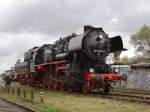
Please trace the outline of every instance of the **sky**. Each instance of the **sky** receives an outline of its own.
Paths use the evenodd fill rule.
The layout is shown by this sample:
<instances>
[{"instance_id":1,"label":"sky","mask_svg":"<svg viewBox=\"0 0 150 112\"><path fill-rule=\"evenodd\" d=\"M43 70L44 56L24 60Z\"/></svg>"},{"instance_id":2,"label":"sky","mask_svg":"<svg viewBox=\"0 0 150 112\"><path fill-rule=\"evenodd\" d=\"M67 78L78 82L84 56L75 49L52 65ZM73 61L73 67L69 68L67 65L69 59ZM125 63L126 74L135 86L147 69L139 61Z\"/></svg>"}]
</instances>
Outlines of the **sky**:
<instances>
[{"instance_id":1,"label":"sky","mask_svg":"<svg viewBox=\"0 0 150 112\"><path fill-rule=\"evenodd\" d=\"M122 53L122 56L126 55L130 57L134 55L134 48L130 45L128 41L129 41L130 35L134 34L145 24L150 26L150 6L149 8L150 0L0 0L0 73L8 69L13 66L18 59L22 58L26 51L34 46L40 46L43 44L53 43L53 42L61 37L69 35L74 32L78 34L83 33L83 25L91 25L103 28L105 32L111 36L121 35L123 39L124 47L128 49L128 51Z\"/></svg>"}]
</instances>

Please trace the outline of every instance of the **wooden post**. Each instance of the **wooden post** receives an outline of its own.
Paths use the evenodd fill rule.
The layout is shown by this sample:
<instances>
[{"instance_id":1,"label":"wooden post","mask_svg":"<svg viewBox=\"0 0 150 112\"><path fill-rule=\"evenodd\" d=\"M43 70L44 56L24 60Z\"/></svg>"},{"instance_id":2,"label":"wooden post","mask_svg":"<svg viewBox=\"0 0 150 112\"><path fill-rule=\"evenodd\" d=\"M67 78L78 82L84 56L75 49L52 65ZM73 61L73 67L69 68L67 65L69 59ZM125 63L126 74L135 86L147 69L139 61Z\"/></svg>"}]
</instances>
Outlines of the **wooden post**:
<instances>
[{"instance_id":1,"label":"wooden post","mask_svg":"<svg viewBox=\"0 0 150 112\"><path fill-rule=\"evenodd\" d=\"M11 89L12 94L14 94L14 88Z\"/></svg>"},{"instance_id":2,"label":"wooden post","mask_svg":"<svg viewBox=\"0 0 150 112\"><path fill-rule=\"evenodd\" d=\"M34 97L34 93L35 92L31 91L31 101L33 101Z\"/></svg>"},{"instance_id":3,"label":"wooden post","mask_svg":"<svg viewBox=\"0 0 150 112\"><path fill-rule=\"evenodd\" d=\"M7 88L4 88L4 92L6 93L7 92Z\"/></svg>"},{"instance_id":4,"label":"wooden post","mask_svg":"<svg viewBox=\"0 0 150 112\"><path fill-rule=\"evenodd\" d=\"M9 93L9 87L5 88L7 89L7 93Z\"/></svg>"},{"instance_id":5,"label":"wooden post","mask_svg":"<svg viewBox=\"0 0 150 112\"><path fill-rule=\"evenodd\" d=\"M17 95L20 96L20 88L17 88Z\"/></svg>"},{"instance_id":6,"label":"wooden post","mask_svg":"<svg viewBox=\"0 0 150 112\"><path fill-rule=\"evenodd\" d=\"M128 83L126 79L126 88Z\"/></svg>"},{"instance_id":7,"label":"wooden post","mask_svg":"<svg viewBox=\"0 0 150 112\"><path fill-rule=\"evenodd\" d=\"M40 101L43 102L44 102L44 92L40 92Z\"/></svg>"},{"instance_id":8,"label":"wooden post","mask_svg":"<svg viewBox=\"0 0 150 112\"><path fill-rule=\"evenodd\" d=\"M2 90L2 92L5 92L5 87L3 87Z\"/></svg>"},{"instance_id":9,"label":"wooden post","mask_svg":"<svg viewBox=\"0 0 150 112\"><path fill-rule=\"evenodd\" d=\"M23 93L24 98L26 98L26 90L24 90Z\"/></svg>"},{"instance_id":10,"label":"wooden post","mask_svg":"<svg viewBox=\"0 0 150 112\"><path fill-rule=\"evenodd\" d=\"M3 88L1 87L0 91L3 92Z\"/></svg>"},{"instance_id":11,"label":"wooden post","mask_svg":"<svg viewBox=\"0 0 150 112\"><path fill-rule=\"evenodd\" d=\"M119 83L119 84L121 88L122 83L121 85L121 79Z\"/></svg>"}]
</instances>

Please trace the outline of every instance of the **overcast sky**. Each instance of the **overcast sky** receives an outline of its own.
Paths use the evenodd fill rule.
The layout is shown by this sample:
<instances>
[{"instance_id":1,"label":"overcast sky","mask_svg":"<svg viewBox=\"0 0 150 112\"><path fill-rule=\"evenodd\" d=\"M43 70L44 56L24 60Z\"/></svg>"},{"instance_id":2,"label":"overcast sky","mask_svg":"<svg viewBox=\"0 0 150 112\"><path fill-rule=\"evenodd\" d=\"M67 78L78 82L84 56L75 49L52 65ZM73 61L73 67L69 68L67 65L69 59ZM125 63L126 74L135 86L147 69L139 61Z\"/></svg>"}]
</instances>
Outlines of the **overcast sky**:
<instances>
[{"instance_id":1,"label":"overcast sky","mask_svg":"<svg viewBox=\"0 0 150 112\"><path fill-rule=\"evenodd\" d=\"M70 34L73 32L82 33L82 26L87 25L92 25L96 26L103 27L106 33L110 34L110 36L119 35L123 37L124 42L124 46L129 49L128 51L123 53L123 55L133 56L133 48L128 42L130 35L135 33L139 28L145 24L150 25L150 0L0 0L0 73L4 70L8 69L13 66L17 59L23 57L23 53L34 46L39 46L45 43L51 43L57 39L61 36L65 36Z\"/></svg>"}]
</instances>

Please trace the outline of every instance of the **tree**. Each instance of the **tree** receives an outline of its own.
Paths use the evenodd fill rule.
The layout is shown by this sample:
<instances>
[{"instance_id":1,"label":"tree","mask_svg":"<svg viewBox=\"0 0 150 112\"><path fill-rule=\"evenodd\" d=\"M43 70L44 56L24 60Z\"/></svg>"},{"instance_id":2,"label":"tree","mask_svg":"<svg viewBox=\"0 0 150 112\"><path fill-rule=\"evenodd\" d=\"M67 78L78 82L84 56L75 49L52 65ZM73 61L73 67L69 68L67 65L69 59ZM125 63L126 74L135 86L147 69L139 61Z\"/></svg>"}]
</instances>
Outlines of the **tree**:
<instances>
[{"instance_id":1,"label":"tree","mask_svg":"<svg viewBox=\"0 0 150 112\"><path fill-rule=\"evenodd\" d=\"M122 64L128 64L129 62L129 58L126 56L125 56L121 58L120 61Z\"/></svg>"},{"instance_id":2,"label":"tree","mask_svg":"<svg viewBox=\"0 0 150 112\"><path fill-rule=\"evenodd\" d=\"M142 56L135 56L128 58L130 57L125 56L121 57L120 61L121 63L122 64L132 64L145 62L148 63L146 62L150 63L150 59L146 58L145 58Z\"/></svg>"},{"instance_id":3,"label":"tree","mask_svg":"<svg viewBox=\"0 0 150 112\"><path fill-rule=\"evenodd\" d=\"M150 57L150 27L146 25L142 25L144 26L136 33L137 34L131 35L130 39L130 43L133 45L134 45L135 48L137 53L138 53L142 56Z\"/></svg>"}]
</instances>

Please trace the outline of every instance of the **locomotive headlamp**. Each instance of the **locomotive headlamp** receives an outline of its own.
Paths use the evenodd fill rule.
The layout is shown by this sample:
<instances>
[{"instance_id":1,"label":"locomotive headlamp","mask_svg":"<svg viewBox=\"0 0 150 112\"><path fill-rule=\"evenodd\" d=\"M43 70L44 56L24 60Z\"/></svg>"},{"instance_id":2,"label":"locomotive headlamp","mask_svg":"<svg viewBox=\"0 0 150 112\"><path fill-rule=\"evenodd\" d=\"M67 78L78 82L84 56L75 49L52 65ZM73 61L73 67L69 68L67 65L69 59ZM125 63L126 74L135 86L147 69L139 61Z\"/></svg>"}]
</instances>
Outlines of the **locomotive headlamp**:
<instances>
[{"instance_id":1,"label":"locomotive headlamp","mask_svg":"<svg viewBox=\"0 0 150 112\"><path fill-rule=\"evenodd\" d=\"M94 73L94 69L92 68L90 68L90 72L93 73Z\"/></svg>"},{"instance_id":2,"label":"locomotive headlamp","mask_svg":"<svg viewBox=\"0 0 150 112\"><path fill-rule=\"evenodd\" d=\"M99 35L99 38L103 38L103 35Z\"/></svg>"},{"instance_id":3,"label":"locomotive headlamp","mask_svg":"<svg viewBox=\"0 0 150 112\"><path fill-rule=\"evenodd\" d=\"M97 36L96 41L102 41L100 40L104 37L102 35L98 35L98 38Z\"/></svg>"},{"instance_id":4,"label":"locomotive headlamp","mask_svg":"<svg viewBox=\"0 0 150 112\"><path fill-rule=\"evenodd\" d=\"M115 69L115 73L118 73L119 71L116 67Z\"/></svg>"}]
</instances>

